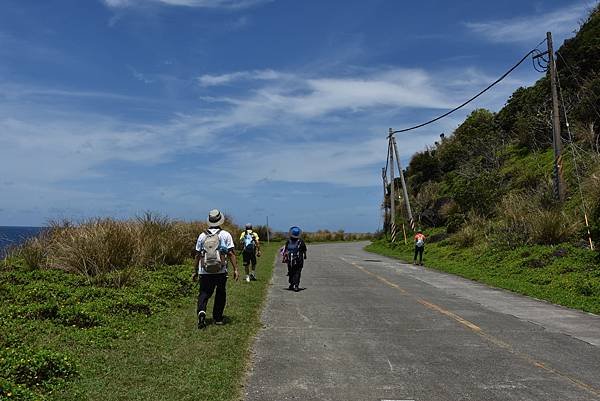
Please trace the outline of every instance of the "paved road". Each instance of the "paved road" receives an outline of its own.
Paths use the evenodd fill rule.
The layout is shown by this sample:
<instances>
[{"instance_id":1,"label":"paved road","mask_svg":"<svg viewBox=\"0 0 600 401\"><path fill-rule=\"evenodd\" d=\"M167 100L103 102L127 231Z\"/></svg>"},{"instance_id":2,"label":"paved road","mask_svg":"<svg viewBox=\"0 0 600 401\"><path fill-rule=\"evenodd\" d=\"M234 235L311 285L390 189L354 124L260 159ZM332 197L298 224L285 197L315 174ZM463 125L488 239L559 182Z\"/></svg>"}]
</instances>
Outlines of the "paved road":
<instances>
[{"instance_id":1,"label":"paved road","mask_svg":"<svg viewBox=\"0 0 600 401\"><path fill-rule=\"evenodd\" d=\"M410 265L362 251L364 244L309 245L309 258L303 273L300 293L287 291L287 278L282 264L278 263L263 316L263 327L253 348L253 361L246 385L246 400L274 401L293 400L505 400L536 400L551 401L600 400L600 316L578 312L507 292L486 287L457 277Z\"/></svg>"}]
</instances>

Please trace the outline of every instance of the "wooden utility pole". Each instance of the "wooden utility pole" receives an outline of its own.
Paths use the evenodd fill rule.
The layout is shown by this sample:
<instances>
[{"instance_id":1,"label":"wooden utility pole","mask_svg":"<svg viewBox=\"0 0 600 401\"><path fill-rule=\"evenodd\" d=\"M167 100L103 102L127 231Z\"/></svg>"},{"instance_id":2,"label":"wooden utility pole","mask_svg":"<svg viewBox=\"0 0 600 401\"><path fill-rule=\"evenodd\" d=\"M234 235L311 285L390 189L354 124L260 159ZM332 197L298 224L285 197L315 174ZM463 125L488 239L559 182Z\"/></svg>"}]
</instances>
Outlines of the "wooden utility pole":
<instances>
[{"instance_id":1,"label":"wooden utility pole","mask_svg":"<svg viewBox=\"0 0 600 401\"><path fill-rule=\"evenodd\" d=\"M553 107L552 119L553 133L554 163L554 188L555 196L560 202L564 202L565 198L565 184L563 176L562 163L562 148L561 131L559 113L559 107L557 91L557 74L553 48L552 36L551 32L547 32L548 57L550 73L551 87Z\"/></svg>"},{"instance_id":2,"label":"wooden utility pole","mask_svg":"<svg viewBox=\"0 0 600 401\"><path fill-rule=\"evenodd\" d=\"M413 217L409 200L401 162L398 151L395 139L396 138L392 137L392 141L397 163L398 164L399 174L401 181L404 199L408 217L410 226L413 231L415 229L414 224Z\"/></svg>"},{"instance_id":3,"label":"wooden utility pole","mask_svg":"<svg viewBox=\"0 0 600 401\"><path fill-rule=\"evenodd\" d=\"M394 151L392 143L393 139L391 136L388 141L390 160L389 158L390 178L390 194L391 222L390 226L391 234L391 241L395 243L396 230L395 207L395 185L394 162Z\"/></svg>"},{"instance_id":4,"label":"wooden utility pole","mask_svg":"<svg viewBox=\"0 0 600 401\"><path fill-rule=\"evenodd\" d=\"M270 237L269 220L267 215L266 217L266 229L267 239L267 243L270 243Z\"/></svg>"},{"instance_id":5,"label":"wooden utility pole","mask_svg":"<svg viewBox=\"0 0 600 401\"><path fill-rule=\"evenodd\" d=\"M389 228L389 216L388 212L387 193L387 172L385 168L382 168L383 191L383 202L382 204L384 212L383 213L384 220L383 227L383 231L386 232Z\"/></svg>"}]
</instances>

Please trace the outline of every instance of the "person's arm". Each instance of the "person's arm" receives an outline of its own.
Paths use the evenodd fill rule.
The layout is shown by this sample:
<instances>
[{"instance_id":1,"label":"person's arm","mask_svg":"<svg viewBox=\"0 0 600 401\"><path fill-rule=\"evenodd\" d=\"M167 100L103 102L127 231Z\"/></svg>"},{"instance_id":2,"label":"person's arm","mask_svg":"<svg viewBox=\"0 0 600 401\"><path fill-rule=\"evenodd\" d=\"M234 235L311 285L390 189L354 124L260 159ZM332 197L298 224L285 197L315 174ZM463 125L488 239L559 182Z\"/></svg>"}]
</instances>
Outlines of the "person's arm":
<instances>
[{"instance_id":1,"label":"person's arm","mask_svg":"<svg viewBox=\"0 0 600 401\"><path fill-rule=\"evenodd\" d=\"M198 279L199 268L201 260L202 254L201 249L202 251L203 241L204 239L202 234L200 234L197 240L197 242L195 248L196 253L195 254L194 264L193 269L192 276L192 280L195 281Z\"/></svg>"},{"instance_id":2,"label":"person's arm","mask_svg":"<svg viewBox=\"0 0 600 401\"><path fill-rule=\"evenodd\" d=\"M303 254L303 257L306 261L307 257L307 248L305 243L302 239L301 241L302 241L300 245L301 247L300 249Z\"/></svg>"},{"instance_id":3,"label":"person's arm","mask_svg":"<svg viewBox=\"0 0 600 401\"><path fill-rule=\"evenodd\" d=\"M235 251L235 245L232 237L230 233L224 232L225 234L223 238L224 246L227 250L228 259L231 263L234 268L234 280L238 281L239 277L239 273L237 265L237 257Z\"/></svg>"},{"instance_id":4,"label":"person's arm","mask_svg":"<svg viewBox=\"0 0 600 401\"><path fill-rule=\"evenodd\" d=\"M237 263L237 257L235 253L235 248L229 248L228 257L229 255L228 259L232 262L231 263L234 268L234 279L236 282L239 278L239 273Z\"/></svg>"},{"instance_id":5,"label":"person's arm","mask_svg":"<svg viewBox=\"0 0 600 401\"><path fill-rule=\"evenodd\" d=\"M255 242L256 244L257 256L260 257L261 255L260 247L260 243L258 234L254 233Z\"/></svg>"},{"instance_id":6,"label":"person's arm","mask_svg":"<svg viewBox=\"0 0 600 401\"><path fill-rule=\"evenodd\" d=\"M197 251L196 251L195 255L195 259L193 269L192 276L192 280L195 281L198 279L198 274L199 266L201 258L201 252Z\"/></svg>"}]
</instances>

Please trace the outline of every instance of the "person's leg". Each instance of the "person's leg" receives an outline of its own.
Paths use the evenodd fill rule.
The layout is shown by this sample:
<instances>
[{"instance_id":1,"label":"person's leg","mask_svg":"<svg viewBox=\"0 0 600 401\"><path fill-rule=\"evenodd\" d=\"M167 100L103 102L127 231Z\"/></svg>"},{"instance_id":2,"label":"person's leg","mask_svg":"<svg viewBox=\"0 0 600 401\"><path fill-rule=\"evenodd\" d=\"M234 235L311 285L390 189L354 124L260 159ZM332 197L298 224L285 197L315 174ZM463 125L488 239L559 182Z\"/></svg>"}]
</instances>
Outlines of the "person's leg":
<instances>
[{"instance_id":1,"label":"person's leg","mask_svg":"<svg viewBox=\"0 0 600 401\"><path fill-rule=\"evenodd\" d=\"M419 250L419 247L415 246L413 262L413 264L416 264L417 262L417 258Z\"/></svg>"},{"instance_id":2,"label":"person's leg","mask_svg":"<svg viewBox=\"0 0 600 401\"><path fill-rule=\"evenodd\" d=\"M245 271L246 277L246 281L248 281L250 280L250 276L249 265L251 261L250 255L246 252L242 252L243 260L243 264Z\"/></svg>"},{"instance_id":3,"label":"person's leg","mask_svg":"<svg viewBox=\"0 0 600 401\"><path fill-rule=\"evenodd\" d=\"M293 287L293 269L290 261L287 263L288 275L289 289L292 289Z\"/></svg>"},{"instance_id":4,"label":"person's leg","mask_svg":"<svg viewBox=\"0 0 600 401\"><path fill-rule=\"evenodd\" d=\"M302 267L302 263L298 263L298 264L294 266L292 277L292 283L294 290L298 291L299 287L300 279Z\"/></svg>"},{"instance_id":5,"label":"person's leg","mask_svg":"<svg viewBox=\"0 0 600 401\"><path fill-rule=\"evenodd\" d=\"M251 256L250 260L251 266L251 271L250 275L252 280L256 280L256 270L257 260L256 253L253 253Z\"/></svg>"},{"instance_id":6,"label":"person's leg","mask_svg":"<svg viewBox=\"0 0 600 401\"><path fill-rule=\"evenodd\" d=\"M215 278L216 291L213 309L213 318L215 322L223 322L223 314L226 303L226 290L227 274L217 274Z\"/></svg>"},{"instance_id":7,"label":"person's leg","mask_svg":"<svg viewBox=\"0 0 600 401\"><path fill-rule=\"evenodd\" d=\"M206 311L206 307L209 299L212 295L215 287L215 283L212 277L214 275L206 274L200 274L199 277L199 282L200 286L197 307L197 313L201 311Z\"/></svg>"},{"instance_id":8,"label":"person's leg","mask_svg":"<svg viewBox=\"0 0 600 401\"><path fill-rule=\"evenodd\" d=\"M419 247L419 263L422 265L423 254L424 250L424 245L423 247Z\"/></svg>"},{"instance_id":9,"label":"person's leg","mask_svg":"<svg viewBox=\"0 0 600 401\"><path fill-rule=\"evenodd\" d=\"M208 302L214 291L215 285L212 275L200 275L199 278L200 287L199 291L197 307L198 327L200 329L206 326L205 320L206 316L206 309Z\"/></svg>"}]
</instances>

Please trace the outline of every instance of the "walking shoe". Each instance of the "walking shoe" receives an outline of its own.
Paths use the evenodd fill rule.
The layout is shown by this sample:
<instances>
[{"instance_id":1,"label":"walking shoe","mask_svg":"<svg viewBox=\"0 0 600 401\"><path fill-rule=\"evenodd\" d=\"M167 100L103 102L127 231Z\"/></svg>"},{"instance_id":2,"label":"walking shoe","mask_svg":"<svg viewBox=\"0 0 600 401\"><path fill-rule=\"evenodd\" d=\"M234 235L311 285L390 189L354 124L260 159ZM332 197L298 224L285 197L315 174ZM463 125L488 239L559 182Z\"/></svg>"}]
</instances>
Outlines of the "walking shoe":
<instances>
[{"instance_id":1,"label":"walking shoe","mask_svg":"<svg viewBox=\"0 0 600 401\"><path fill-rule=\"evenodd\" d=\"M250 280L255 281L257 281L255 274L251 274L250 276Z\"/></svg>"},{"instance_id":2,"label":"walking shoe","mask_svg":"<svg viewBox=\"0 0 600 401\"><path fill-rule=\"evenodd\" d=\"M294 287L294 291L297 292L301 291L300 290L298 285L295 285Z\"/></svg>"},{"instance_id":3,"label":"walking shoe","mask_svg":"<svg viewBox=\"0 0 600 401\"><path fill-rule=\"evenodd\" d=\"M215 325L222 325L226 324L224 322L224 320L221 320L219 321L215 321Z\"/></svg>"},{"instance_id":4,"label":"walking shoe","mask_svg":"<svg viewBox=\"0 0 600 401\"><path fill-rule=\"evenodd\" d=\"M249 275L246 275L245 281L249 283L251 280Z\"/></svg>"},{"instance_id":5,"label":"walking shoe","mask_svg":"<svg viewBox=\"0 0 600 401\"><path fill-rule=\"evenodd\" d=\"M294 287L291 283L288 287L288 290L293 290L294 288Z\"/></svg>"},{"instance_id":6,"label":"walking shoe","mask_svg":"<svg viewBox=\"0 0 600 401\"><path fill-rule=\"evenodd\" d=\"M198 329L201 329L206 327L206 314L204 311L200 311L198 314Z\"/></svg>"}]
</instances>

